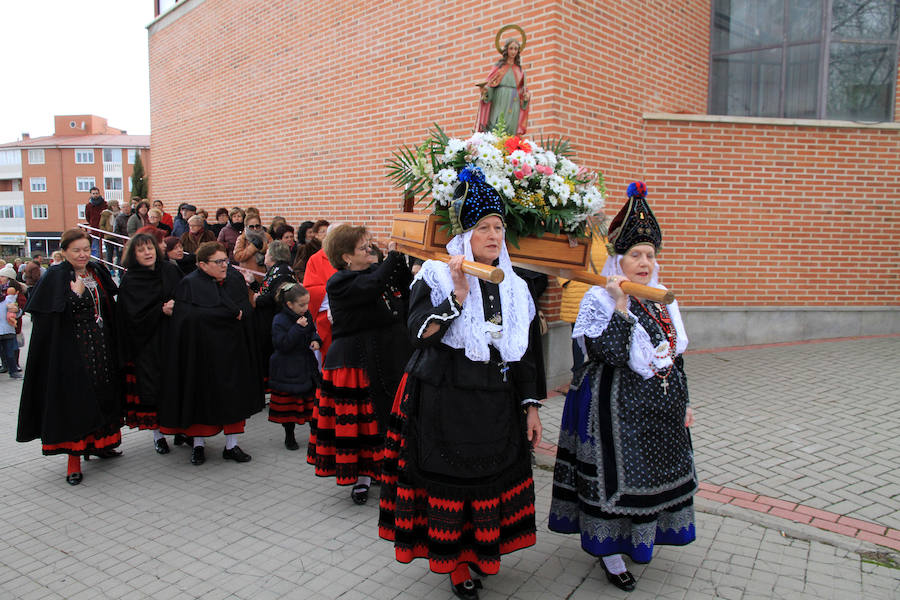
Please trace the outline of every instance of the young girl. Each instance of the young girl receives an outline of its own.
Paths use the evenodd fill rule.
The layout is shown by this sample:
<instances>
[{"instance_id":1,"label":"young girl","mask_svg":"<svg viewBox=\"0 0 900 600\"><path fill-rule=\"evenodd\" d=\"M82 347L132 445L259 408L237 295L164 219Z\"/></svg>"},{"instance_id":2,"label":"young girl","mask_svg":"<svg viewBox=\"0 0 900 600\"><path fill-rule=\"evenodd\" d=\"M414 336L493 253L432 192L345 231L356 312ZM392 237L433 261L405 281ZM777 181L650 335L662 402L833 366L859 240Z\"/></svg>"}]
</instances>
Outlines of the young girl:
<instances>
[{"instance_id":1,"label":"young girl","mask_svg":"<svg viewBox=\"0 0 900 600\"><path fill-rule=\"evenodd\" d=\"M285 431L284 445L290 450L300 449L294 434L295 426L311 420L315 398L315 392L319 378L318 365L314 353L322 344L308 309L310 294L302 285L288 283L278 290L276 298L284 307L274 318L272 326L272 339L274 351L270 359L269 382L271 393L268 421L282 424Z\"/></svg>"},{"instance_id":2,"label":"young girl","mask_svg":"<svg viewBox=\"0 0 900 600\"><path fill-rule=\"evenodd\" d=\"M18 379L23 377L17 365L16 358L16 352L18 348L16 336L16 326L20 310L16 300L17 293L13 287L9 287L7 296L3 301L4 322L0 326L0 351L2 351L3 364L7 367L10 378Z\"/></svg>"}]
</instances>

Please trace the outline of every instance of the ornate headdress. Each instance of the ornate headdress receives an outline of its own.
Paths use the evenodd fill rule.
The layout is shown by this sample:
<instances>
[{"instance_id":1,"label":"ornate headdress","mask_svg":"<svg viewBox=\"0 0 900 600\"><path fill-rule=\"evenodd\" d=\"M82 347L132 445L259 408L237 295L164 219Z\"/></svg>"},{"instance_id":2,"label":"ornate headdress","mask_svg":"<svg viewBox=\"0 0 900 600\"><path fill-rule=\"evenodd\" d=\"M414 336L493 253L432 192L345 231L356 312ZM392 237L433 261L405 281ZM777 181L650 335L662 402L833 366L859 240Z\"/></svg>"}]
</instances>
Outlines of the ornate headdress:
<instances>
[{"instance_id":1,"label":"ornate headdress","mask_svg":"<svg viewBox=\"0 0 900 600\"><path fill-rule=\"evenodd\" d=\"M458 174L459 182L454 193L454 197L449 206L449 215L452 235L458 235L474 228L483 218L493 215L499 216L505 222L505 206L496 190L485 182L485 176L480 167L470 164Z\"/></svg>"},{"instance_id":2,"label":"ornate headdress","mask_svg":"<svg viewBox=\"0 0 900 600\"><path fill-rule=\"evenodd\" d=\"M615 254L624 254L633 246L640 243L651 243L658 252L661 248L662 240L661 229L646 200L647 188L643 182L632 182L627 188L628 201L613 219L609 226L607 247L610 255Z\"/></svg>"}]
</instances>

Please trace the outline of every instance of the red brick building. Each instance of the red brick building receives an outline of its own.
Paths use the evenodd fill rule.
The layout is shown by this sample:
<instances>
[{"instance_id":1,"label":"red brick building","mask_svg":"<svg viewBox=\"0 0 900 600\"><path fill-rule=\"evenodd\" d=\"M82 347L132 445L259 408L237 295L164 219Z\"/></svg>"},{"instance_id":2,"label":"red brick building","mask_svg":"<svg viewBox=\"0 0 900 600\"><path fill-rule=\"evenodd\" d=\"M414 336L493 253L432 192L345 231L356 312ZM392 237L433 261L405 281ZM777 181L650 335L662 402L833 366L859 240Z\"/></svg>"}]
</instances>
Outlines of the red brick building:
<instances>
[{"instance_id":1,"label":"red brick building","mask_svg":"<svg viewBox=\"0 0 900 600\"><path fill-rule=\"evenodd\" d=\"M188 199L204 207L256 204L266 220L277 213L293 222L318 217L362 223L384 236L400 198L385 177L385 162L395 147L420 143L432 122L461 138L471 133L476 113L477 87L497 58L493 36L503 24L518 23L529 36L521 57L532 99L529 136L564 135L573 142L579 163L603 171L610 194L606 212L611 216L621 205L630 180L647 181L652 205L664 228L663 281L679 294L694 348L900 331L900 266L896 249L900 240L900 133L897 67L897 2L810 1L802 14L794 3L760 3L749 0L620 0L601 2L545 0L529 3L428 1L360 3L337 1L309 6L279 0L263 3L185 0L172 4L149 27L155 195L171 206ZM546 295L551 315L558 290ZM553 346L564 349L564 326Z\"/></svg>"},{"instance_id":2,"label":"red brick building","mask_svg":"<svg viewBox=\"0 0 900 600\"><path fill-rule=\"evenodd\" d=\"M22 140L0 145L0 193L12 194L10 201L21 202L24 228L22 232L27 234L26 251L46 253L58 248L58 239L62 231L84 222L84 206L90 195L90 187L97 186L107 201L130 199L131 177L136 156L140 155L146 178L150 171L150 135L129 135L124 131L108 126L106 119L92 115L56 115L54 135L32 138L25 133Z\"/></svg>"}]
</instances>

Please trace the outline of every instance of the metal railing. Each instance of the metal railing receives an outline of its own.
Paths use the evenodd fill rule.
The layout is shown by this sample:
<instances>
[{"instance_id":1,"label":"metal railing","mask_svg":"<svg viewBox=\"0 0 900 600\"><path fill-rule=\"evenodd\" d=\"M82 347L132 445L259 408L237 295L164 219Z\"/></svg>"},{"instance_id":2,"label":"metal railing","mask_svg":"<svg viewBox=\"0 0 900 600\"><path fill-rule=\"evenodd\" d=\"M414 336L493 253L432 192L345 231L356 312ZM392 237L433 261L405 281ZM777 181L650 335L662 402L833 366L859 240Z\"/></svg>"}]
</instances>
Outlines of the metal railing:
<instances>
[{"instance_id":1,"label":"metal railing","mask_svg":"<svg viewBox=\"0 0 900 600\"><path fill-rule=\"evenodd\" d=\"M77 226L87 231L92 240L98 240L100 243L100 252L103 256L105 248L103 244L109 244L117 247L123 250L125 245L130 240L129 236L127 236L92 227L87 224L79 223ZM266 273L242 267L236 264L230 265L243 274L249 274L255 277L264 277ZM107 261L102 256L93 258L106 265L122 271L123 272L127 271L126 267ZM111 236L121 241L114 241L106 239ZM190 256L191 253L185 251L185 255ZM60 239L58 238L43 238L46 239Z\"/></svg>"}]
</instances>

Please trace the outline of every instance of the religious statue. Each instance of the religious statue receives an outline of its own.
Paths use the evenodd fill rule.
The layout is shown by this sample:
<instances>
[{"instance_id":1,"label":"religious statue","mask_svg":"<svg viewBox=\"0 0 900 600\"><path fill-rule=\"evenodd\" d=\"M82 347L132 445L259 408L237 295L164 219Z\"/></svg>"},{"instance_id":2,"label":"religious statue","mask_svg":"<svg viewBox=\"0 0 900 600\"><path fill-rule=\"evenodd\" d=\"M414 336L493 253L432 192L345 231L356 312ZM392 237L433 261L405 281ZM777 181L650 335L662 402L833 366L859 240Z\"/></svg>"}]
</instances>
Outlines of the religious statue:
<instances>
[{"instance_id":1,"label":"religious statue","mask_svg":"<svg viewBox=\"0 0 900 600\"><path fill-rule=\"evenodd\" d=\"M495 39L495 46L501 57L489 73L485 82L476 85L482 89L475 129L479 131L491 131L500 123L504 125L508 136L526 134L527 121L531 96L525 86L524 70L521 66L521 53L526 43L526 37L522 28L516 25L507 25L500 29ZM515 29L521 35L521 41L514 38L506 39L501 49L500 41L502 34L508 29Z\"/></svg>"}]
</instances>

